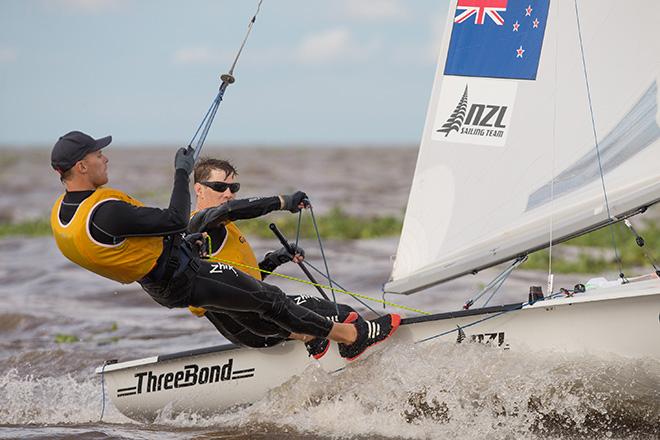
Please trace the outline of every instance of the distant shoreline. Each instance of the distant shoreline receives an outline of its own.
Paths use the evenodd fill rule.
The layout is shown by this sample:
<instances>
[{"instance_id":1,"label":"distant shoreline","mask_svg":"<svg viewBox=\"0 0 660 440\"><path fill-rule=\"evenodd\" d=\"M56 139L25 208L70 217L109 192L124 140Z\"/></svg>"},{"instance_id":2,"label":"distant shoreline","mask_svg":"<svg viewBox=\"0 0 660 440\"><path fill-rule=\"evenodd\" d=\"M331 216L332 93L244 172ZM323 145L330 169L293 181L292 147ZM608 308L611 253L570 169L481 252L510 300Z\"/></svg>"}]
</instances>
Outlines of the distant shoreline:
<instances>
[{"instance_id":1,"label":"distant shoreline","mask_svg":"<svg viewBox=\"0 0 660 440\"><path fill-rule=\"evenodd\" d=\"M407 150L418 149L419 142L385 144L383 143L371 143L367 142L327 144L324 143L312 142L305 143L299 142L287 144L264 144L260 143L212 144L205 145L203 151L234 150L246 149L251 150L271 150L275 151L280 150L331 150L336 149L340 150L351 149L359 150L363 149L374 150L382 149L387 150L396 150L400 149ZM127 144L120 141L111 143L111 148L116 149L128 150L132 149L141 150L163 150L174 151L183 144L165 144L153 143ZM24 144L16 143L2 143L0 146L0 151L20 151L33 150L38 151L49 150L52 148L52 144L45 143L39 144L28 143Z\"/></svg>"}]
</instances>

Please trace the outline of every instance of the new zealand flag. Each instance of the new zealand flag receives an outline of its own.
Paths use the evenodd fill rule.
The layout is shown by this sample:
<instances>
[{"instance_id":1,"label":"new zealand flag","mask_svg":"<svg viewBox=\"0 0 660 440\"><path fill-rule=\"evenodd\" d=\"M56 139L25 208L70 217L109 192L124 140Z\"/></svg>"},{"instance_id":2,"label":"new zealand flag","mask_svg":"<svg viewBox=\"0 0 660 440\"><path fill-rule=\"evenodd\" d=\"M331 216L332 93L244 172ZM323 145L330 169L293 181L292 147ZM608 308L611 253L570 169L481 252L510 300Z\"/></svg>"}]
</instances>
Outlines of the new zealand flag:
<instances>
[{"instance_id":1,"label":"new zealand flag","mask_svg":"<svg viewBox=\"0 0 660 440\"><path fill-rule=\"evenodd\" d=\"M444 74L449 75L535 80L538 69L549 7L549 0L458 0Z\"/></svg>"}]
</instances>

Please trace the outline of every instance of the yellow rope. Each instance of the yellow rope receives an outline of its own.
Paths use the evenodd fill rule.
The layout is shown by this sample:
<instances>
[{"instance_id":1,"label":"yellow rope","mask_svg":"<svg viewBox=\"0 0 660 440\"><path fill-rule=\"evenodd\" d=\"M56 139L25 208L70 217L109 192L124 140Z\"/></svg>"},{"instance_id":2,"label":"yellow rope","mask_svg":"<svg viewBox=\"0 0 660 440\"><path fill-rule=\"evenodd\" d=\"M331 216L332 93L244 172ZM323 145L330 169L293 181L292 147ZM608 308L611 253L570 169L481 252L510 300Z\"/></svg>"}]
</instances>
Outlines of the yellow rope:
<instances>
[{"instance_id":1,"label":"yellow rope","mask_svg":"<svg viewBox=\"0 0 660 440\"><path fill-rule=\"evenodd\" d=\"M331 290L349 295L358 298L372 301L393 307L425 315L430 315L430 313L417 309L398 304L349 291L344 290L321 284L290 276L269 271L256 267L216 257L208 257L206 260L224 263L234 266L248 268L262 272L267 274L276 276L293 281L296 281L305 284Z\"/></svg>"}]
</instances>

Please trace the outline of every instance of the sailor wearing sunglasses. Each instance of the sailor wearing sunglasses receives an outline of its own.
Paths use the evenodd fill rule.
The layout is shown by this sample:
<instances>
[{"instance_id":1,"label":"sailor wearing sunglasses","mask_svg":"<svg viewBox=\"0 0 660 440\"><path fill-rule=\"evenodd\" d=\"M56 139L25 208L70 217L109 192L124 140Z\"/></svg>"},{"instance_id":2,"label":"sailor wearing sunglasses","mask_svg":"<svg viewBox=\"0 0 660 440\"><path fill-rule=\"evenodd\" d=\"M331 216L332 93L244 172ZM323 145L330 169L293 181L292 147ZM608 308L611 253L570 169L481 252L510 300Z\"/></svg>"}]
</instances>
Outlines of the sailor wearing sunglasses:
<instances>
[{"instance_id":1,"label":"sailor wearing sunglasses","mask_svg":"<svg viewBox=\"0 0 660 440\"><path fill-rule=\"evenodd\" d=\"M301 337L305 341L331 339L339 343L340 353L345 359L354 359L371 346L385 339L399 327L400 316L392 314L378 318L379 322L357 320L353 323L334 322L287 297L280 289L248 275L227 264L216 265L200 258L190 241L182 236L188 222L190 211L189 177L195 162L194 150L190 147L178 149L174 160L175 177L169 208L148 207L122 191L105 186L108 182L108 159L101 150L106 148L113 139L109 136L97 139L79 131L72 131L60 137L51 151L51 165L57 172L65 190L52 206L51 225L56 243L63 255L76 264L101 276L126 284L136 282L158 303L171 309L192 305L220 313L253 312L259 320ZM292 195L265 199L259 204L237 200L225 203L230 210L225 214L213 208L199 212L201 232L237 218L231 211L242 213L286 209L296 213L304 205L305 193L297 192ZM225 196L231 197L232 182L225 179ZM213 178L204 178L199 181L212 182ZM247 205L251 209L238 209Z\"/></svg>"},{"instance_id":2,"label":"sailor wearing sunglasses","mask_svg":"<svg viewBox=\"0 0 660 440\"><path fill-rule=\"evenodd\" d=\"M189 228L192 233L203 231L210 237L210 249L205 250L212 260L240 263L234 268L244 272L258 280L263 280L268 274L257 269L273 272L279 265L292 261L298 263L304 259L304 250L298 247L293 256L284 248L266 254L263 260L259 263L248 241L233 221L258 217L275 210L286 210L296 212L305 207L306 193L299 191L289 195L243 199L236 200L236 194L240 189L240 184L236 180L238 173L234 166L227 161L211 158L201 158L194 168L194 189L197 200ZM310 355L319 360L327 351L330 343L324 338L315 338L292 332L264 319L254 312L214 312L190 306L191 312L199 317L204 316L229 340L238 344L254 347L266 347L275 345L289 338L303 340ZM316 297L288 295L294 302L332 321L347 323L364 320L348 305L338 304Z\"/></svg>"}]
</instances>

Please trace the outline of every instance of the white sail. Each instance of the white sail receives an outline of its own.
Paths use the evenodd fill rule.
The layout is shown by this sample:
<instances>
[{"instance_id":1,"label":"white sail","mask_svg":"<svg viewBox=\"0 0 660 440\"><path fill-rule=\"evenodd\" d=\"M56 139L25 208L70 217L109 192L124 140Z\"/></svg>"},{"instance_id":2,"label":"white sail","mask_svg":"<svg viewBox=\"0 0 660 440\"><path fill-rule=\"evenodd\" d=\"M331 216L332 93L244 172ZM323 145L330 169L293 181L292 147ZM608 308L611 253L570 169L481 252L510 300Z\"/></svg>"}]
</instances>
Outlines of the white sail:
<instances>
[{"instance_id":1,"label":"white sail","mask_svg":"<svg viewBox=\"0 0 660 440\"><path fill-rule=\"evenodd\" d=\"M613 217L660 200L660 122L658 112L658 88L660 60L659 1L648 0L625 4L612 0L579 0L576 7L573 1L537 1L493 0L490 8L463 6L466 2L452 2L439 60L402 233L390 282L385 286L388 292L408 293L506 260L549 243L551 235L556 240L605 223L608 218L600 172L602 166L610 211ZM513 60L524 62L537 55L538 66L531 62L521 74L506 72L517 67L507 58L504 68L490 68L500 60L483 48L459 39L459 29L482 29L477 26L498 26L516 36L515 32L543 32L538 54L524 35L519 47L511 46ZM583 65L578 16L593 110L593 126ZM462 57L476 53L483 60L465 68ZM594 124L600 152L600 167L595 146ZM486 75L476 76L469 69L486 70Z\"/></svg>"}]
</instances>

